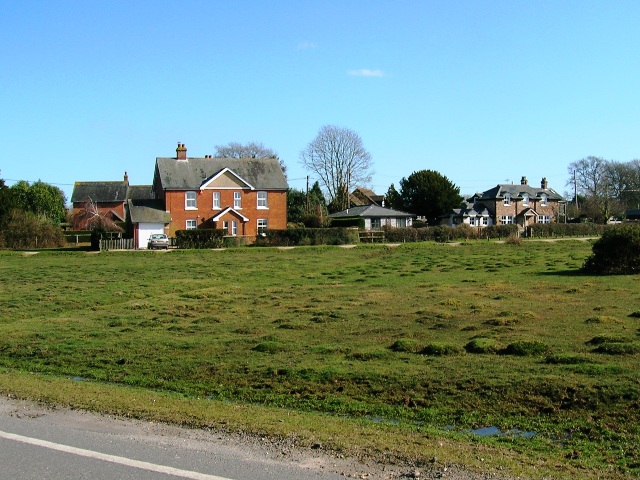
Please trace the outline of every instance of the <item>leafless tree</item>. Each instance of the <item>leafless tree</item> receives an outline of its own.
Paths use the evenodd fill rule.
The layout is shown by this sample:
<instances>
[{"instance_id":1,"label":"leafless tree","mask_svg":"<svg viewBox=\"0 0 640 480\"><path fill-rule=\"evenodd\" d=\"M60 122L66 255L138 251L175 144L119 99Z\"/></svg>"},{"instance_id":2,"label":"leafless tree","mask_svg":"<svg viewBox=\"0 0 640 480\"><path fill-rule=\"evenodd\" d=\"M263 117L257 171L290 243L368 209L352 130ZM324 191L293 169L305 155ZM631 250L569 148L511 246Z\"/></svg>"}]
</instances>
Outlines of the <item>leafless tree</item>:
<instances>
[{"instance_id":1,"label":"leafless tree","mask_svg":"<svg viewBox=\"0 0 640 480\"><path fill-rule=\"evenodd\" d=\"M89 196L84 202L82 208L74 217L74 227L83 230L92 230L108 232L121 232L123 229L112 220L100 212L97 206Z\"/></svg>"},{"instance_id":2,"label":"leafless tree","mask_svg":"<svg viewBox=\"0 0 640 480\"><path fill-rule=\"evenodd\" d=\"M214 157L219 158L277 158L284 174L286 175L286 166L275 151L266 147L262 143L254 142L249 142L245 144L242 144L238 142L231 142L226 145L217 145Z\"/></svg>"},{"instance_id":3,"label":"leafless tree","mask_svg":"<svg viewBox=\"0 0 640 480\"><path fill-rule=\"evenodd\" d=\"M325 189L332 211L338 211L348 208L348 195L352 186L364 186L370 182L372 174L372 161L370 153L364 148L361 138L354 131L340 127L328 125L322 127L314 140L309 143L305 149L300 152L300 160L303 166L315 174Z\"/></svg>"}]
</instances>

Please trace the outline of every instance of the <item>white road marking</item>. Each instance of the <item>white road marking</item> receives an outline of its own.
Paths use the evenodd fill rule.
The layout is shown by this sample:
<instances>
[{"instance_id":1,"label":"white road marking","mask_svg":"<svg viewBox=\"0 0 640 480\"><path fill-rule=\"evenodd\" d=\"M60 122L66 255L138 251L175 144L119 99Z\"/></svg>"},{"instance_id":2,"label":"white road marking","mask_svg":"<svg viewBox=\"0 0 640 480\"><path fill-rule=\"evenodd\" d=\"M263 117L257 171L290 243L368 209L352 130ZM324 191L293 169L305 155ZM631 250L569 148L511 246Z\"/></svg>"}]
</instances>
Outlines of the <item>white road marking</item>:
<instances>
[{"instance_id":1,"label":"white road marking","mask_svg":"<svg viewBox=\"0 0 640 480\"><path fill-rule=\"evenodd\" d=\"M154 464L147 462L135 460L124 457L116 456L74 447L29 437L19 435L0 431L0 437L6 439L72 454L91 458L146 470L190 479L197 480L233 480L227 478L191 471L179 469L172 467Z\"/></svg>"}]
</instances>

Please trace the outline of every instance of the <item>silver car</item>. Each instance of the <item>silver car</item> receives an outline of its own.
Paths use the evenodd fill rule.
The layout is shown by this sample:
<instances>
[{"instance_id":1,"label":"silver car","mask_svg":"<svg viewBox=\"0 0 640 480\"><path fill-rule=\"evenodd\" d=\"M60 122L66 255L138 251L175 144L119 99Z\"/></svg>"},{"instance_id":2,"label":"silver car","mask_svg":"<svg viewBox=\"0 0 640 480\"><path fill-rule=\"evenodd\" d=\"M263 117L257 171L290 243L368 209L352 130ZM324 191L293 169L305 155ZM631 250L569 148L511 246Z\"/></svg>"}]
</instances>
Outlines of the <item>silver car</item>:
<instances>
[{"instance_id":1,"label":"silver car","mask_svg":"<svg viewBox=\"0 0 640 480\"><path fill-rule=\"evenodd\" d=\"M148 249L152 249L161 248L168 249L169 245L169 237L165 234L151 234L148 240Z\"/></svg>"}]
</instances>

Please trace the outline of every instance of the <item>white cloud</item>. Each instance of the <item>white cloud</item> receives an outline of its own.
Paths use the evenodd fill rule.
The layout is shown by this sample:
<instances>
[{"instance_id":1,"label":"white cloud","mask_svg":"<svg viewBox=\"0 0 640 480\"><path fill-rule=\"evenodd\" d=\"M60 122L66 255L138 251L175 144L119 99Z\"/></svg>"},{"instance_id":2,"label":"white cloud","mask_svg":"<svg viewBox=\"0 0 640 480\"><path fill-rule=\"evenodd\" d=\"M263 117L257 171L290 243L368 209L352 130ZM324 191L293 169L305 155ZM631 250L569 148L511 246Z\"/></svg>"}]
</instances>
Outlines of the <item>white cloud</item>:
<instances>
[{"instance_id":1,"label":"white cloud","mask_svg":"<svg viewBox=\"0 0 640 480\"><path fill-rule=\"evenodd\" d=\"M297 50L303 50L314 49L316 48L316 44L312 42L306 41L302 41L304 42L299 43L297 47Z\"/></svg>"},{"instance_id":2,"label":"white cloud","mask_svg":"<svg viewBox=\"0 0 640 480\"><path fill-rule=\"evenodd\" d=\"M356 70L350 70L348 71L348 75L353 76L376 77L382 77L386 74L381 70L362 69L358 69Z\"/></svg>"}]
</instances>

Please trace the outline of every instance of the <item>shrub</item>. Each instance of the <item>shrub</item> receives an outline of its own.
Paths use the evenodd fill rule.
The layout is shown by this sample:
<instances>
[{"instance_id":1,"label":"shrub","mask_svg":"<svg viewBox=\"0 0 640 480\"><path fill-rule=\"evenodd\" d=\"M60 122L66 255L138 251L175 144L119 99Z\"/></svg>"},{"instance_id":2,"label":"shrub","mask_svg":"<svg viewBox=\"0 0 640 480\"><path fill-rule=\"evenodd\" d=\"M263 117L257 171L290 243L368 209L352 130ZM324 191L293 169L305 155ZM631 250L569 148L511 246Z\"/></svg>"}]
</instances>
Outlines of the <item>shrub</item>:
<instances>
[{"instance_id":1,"label":"shrub","mask_svg":"<svg viewBox=\"0 0 640 480\"><path fill-rule=\"evenodd\" d=\"M609 229L604 232L601 238L594 243L592 249L592 254L585 262L582 269L588 273L597 274L636 274L640 273L640 227L627 225Z\"/></svg>"},{"instance_id":2,"label":"shrub","mask_svg":"<svg viewBox=\"0 0 640 480\"><path fill-rule=\"evenodd\" d=\"M628 355L640 353L640 345L635 343L603 343L597 347L594 351L598 353L613 355Z\"/></svg>"},{"instance_id":3,"label":"shrub","mask_svg":"<svg viewBox=\"0 0 640 480\"><path fill-rule=\"evenodd\" d=\"M549 351L549 347L541 341L519 341L510 344L499 353L506 355L525 356L536 356L545 354Z\"/></svg>"},{"instance_id":4,"label":"shrub","mask_svg":"<svg viewBox=\"0 0 640 480\"><path fill-rule=\"evenodd\" d=\"M59 226L53 224L51 220L31 213L14 210L8 216L2 232L0 232L0 248L20 249L62 247L66 244L63 232Z\"/></svg>"},{"instance_id":5,"label":"shrub","mask_svg":"<svg viewBox=\"0 0 640 480\"><path fill-rule=\"evenodd\" d=\"M479 337L472 340L465 345L464 349L469 353L482 354L486 354L495 353L498 351L498 347L497 343L494 339L482 337Z\"/></svg>"},{"instance_id":6,"label":"shrub","mask_svg":"<svg viewBox=\"0 0 640 480\"><path fill-rule=\"evenodd\" d=\"M511 233L505 242L506 244L515 245L520 245L522 244L522 240L518 234L516 233Z\"/></svg>"},{"instance_id":7,"label":"shrub","mask_svg":"<svg viewBox=\"0 0 640 480\"><path fill-rule=\"evenodd\" d=\"M370 350L368 351L354 352L347 355L348 360L349 359L363 361L377 360L386 357L388 352L381 350Z\"/></svg>"},{"instance_id":8,"label":"shrub","mask_svg":"<svg viewBox=\"0 0 640 480\"><path fill-rule=\"evenodd\" d=\"M575 365L587 363L591 361L587 358L582 356L567 354L557 354L546 357L545 361L549 364L570 365Z\"/></svg>"},{"instance_id":9,"label":"shrub","mask_svg":"<svg viewBox=\"0 0 640 480\"><path fill-rule=\"evenodd\" d=\"M224 238L227 233L227 231L223 229L192 229L188 230L180 230L176 231L176 243L178 248L187 249L218 248L223 246Z\"/></svg>"},{"instance_id":10,"label":"shrub","mask_svg":"<svg viewBox=\"0 0 640 480\"><path fill-rule=\"evenodd\" d=\"M463 350L458 346L453 344L445 343L435 342L426 345L420 352L421 354L426 355L434 356L455 355L460 354Z\"/></svg>"},{"instance_id":11,"label":"shrub","mask_svg":"<svg viewBox=\"0 0 640 480\"><path fill-rule=\"evenodd\" d=\"M637 311L630 313L628 316L632 318L640 318L640 311Z\"/></svg>"},{"instance_id":12,"label":"shrub","mask_svg":"<svg viewBox=\"0 0 640 480\"><path fill-rule=\"evenodd\" d=\"M609 334L601 334L603 335L598 335L594 337L585 344L590 345L599 345L607 343L627 343L632 342L632 340L621 335Z\"/></svg>"},{"instance_id":13,"label":"shrub","mask_svg":"<svg viewBox=\"0 0 640 480\"><path fill-rule=\"evenodd\" d=\"M399 352L417 353L421 349L416 340L412 339L398 339L389 347L392 351Z\"/></svg>"},{"instance_id":14,"label":"shrub","mask_svg":"<svg viewBox=\"0 0 640 480\"><path fill-rule=\"evenodd\" d=\"M606 324L607 323L620 323L620 320L616 317L612 316L600 315L598 316L591 317L585 320L585 323Z\"/></svg>"},{"instance_id":15,"label":"shrub","mask_svg":"<svg viewBox=\"0 0 640 480\"><path fill-rule=\"evenodd\" d=\"M358 230L353 228L295 228L284 230L266 230L264 237L257 238L256 245L261 246L287 246L310 245L340 245L358 243L359 241Z\"/></svg>"},{"instance_id":16,"label":"shrub","mask_svg":"<svg viewBox=\"0 0 640 480\"><path fill-rule=\"evenodd\" d=\"M355 227L361 229L365 229L365 219L361 217L355 218L332 218L330 224L331 228L342 228Z\"/></svg>"}]
</instances>

